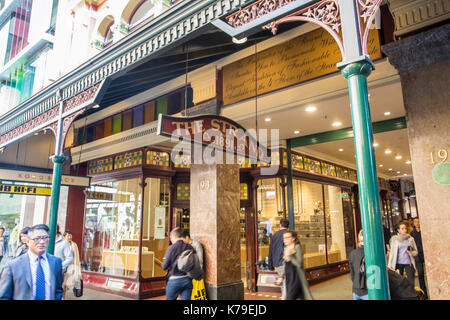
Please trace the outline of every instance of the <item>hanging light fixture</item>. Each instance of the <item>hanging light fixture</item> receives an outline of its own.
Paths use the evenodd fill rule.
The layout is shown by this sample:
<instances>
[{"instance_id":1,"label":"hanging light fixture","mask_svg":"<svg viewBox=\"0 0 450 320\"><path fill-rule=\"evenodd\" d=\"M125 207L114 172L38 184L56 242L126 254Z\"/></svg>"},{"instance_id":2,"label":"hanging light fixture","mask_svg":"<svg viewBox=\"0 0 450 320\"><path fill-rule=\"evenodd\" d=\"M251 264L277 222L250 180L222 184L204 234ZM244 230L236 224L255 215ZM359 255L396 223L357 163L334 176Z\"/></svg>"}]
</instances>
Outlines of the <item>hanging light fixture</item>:
<instances>
[{"instance_id":1,"label":"hanging light fixture","mask_svg":"<svg viewBox=\"0 0 450 320\"><path fill-rule=\"evenodd\" d=\"M240 39L238 39L235 37L233 37L232 40L233 43L238 44L242 44L246 42L247 42L248 38L247 40L247 37L244 37Z\"/></svg>"}]
</instances>

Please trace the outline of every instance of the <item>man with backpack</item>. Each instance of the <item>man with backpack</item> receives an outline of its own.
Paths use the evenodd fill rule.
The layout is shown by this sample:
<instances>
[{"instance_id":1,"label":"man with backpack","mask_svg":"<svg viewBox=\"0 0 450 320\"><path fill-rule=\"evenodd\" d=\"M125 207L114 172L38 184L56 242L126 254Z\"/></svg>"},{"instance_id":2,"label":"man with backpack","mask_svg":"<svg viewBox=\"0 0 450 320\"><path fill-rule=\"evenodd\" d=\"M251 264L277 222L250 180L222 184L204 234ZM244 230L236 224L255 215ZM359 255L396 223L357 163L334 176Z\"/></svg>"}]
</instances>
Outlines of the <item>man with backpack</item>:
<instances>
[{"instance_id":1,"label":"man with backpack","mask_svg":"<svg viewBox=\"0 0 450 320\"><path fill-rule=\"evenodd\" d=\"M172 244L168 248L162 261L162 269L166 270L169 269L168 275L169 279L166 286L166 300L176 300L179 294L182 300L190 300L193 286L192 283L192 279L186 272L182 271L178 268L178 259L183 252L187 250L191 250L195 252L194 248L191 245L184 242L183 234L183 230L179 228L175 228L170 233L170 240Z\"/></svg>"}]
</instances>

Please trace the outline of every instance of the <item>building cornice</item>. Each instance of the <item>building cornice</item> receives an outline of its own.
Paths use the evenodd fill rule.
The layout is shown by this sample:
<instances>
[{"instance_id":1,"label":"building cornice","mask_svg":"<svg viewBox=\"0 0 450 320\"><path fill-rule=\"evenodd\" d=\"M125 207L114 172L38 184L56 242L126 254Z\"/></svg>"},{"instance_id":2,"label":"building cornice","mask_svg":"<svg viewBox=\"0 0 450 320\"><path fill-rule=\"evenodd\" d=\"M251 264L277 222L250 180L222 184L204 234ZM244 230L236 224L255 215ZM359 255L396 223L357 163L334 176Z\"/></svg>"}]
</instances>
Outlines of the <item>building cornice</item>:
<instances>
[{"instance_id":1,"label":"building cornice","mask_svg":"<svg viewBox=\"0 0 450 320\"><path fill-rule=\"evenodd\" d=\"M395 30L394 35L399 36L404 35L411 32L416 31L448 19L450 18L450 0L389 0L389 8L395 20Z\"/></svg>"},{"instance_id":2,"label":"building cornice","mask_svg":"<svg viewBox=\"0 0 450 320\"><path fill-rule=\"evenodd\" d=\"M382 46L382 50L388 57L391 64L400 72L406 72L414 69L426 67L427 66L450 58L450 24L446 24L446 25L424 32Z\"/></svg>"}]
</instances>

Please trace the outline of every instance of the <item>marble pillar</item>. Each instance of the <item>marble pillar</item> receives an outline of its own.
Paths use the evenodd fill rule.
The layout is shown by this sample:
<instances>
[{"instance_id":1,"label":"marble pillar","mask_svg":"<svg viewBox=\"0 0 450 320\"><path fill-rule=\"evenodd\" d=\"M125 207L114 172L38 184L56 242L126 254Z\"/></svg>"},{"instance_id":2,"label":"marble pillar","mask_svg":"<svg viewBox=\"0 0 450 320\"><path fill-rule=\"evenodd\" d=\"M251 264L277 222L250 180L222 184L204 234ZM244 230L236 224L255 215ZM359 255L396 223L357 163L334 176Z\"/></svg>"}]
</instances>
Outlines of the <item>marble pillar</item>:
<instances>
[{"instance_id":1,"label":"marble pillar","mask_svg":"<svg viewBox=\"0 0 450 320\"><path fill-rule=\"evenodd\" d=\"M205 264L206 268L205 283L208 300L244 300L243 283L241 279L239 210L240 210L239 177L239 164L192 164L190 172L190 229L191 237L199 239L204 248Z\"/></svg>"},{"instance_id":2,"label":"marble pillar","mask_svg":"<svg viewBox=\"0 0 450 320\"><path fill-rule=\"evenodd\" d=\"M388 57L391 64L395 66L400 73L406 116L413 175L416 191L418 210L421 226L427 282L430 299L439 299L448 300L450 296L450 269L449 265L450 247L450 187L449 183L450 171L450 64L450 23L386 45L382 49Z\"/></svg>"}]
</instances>

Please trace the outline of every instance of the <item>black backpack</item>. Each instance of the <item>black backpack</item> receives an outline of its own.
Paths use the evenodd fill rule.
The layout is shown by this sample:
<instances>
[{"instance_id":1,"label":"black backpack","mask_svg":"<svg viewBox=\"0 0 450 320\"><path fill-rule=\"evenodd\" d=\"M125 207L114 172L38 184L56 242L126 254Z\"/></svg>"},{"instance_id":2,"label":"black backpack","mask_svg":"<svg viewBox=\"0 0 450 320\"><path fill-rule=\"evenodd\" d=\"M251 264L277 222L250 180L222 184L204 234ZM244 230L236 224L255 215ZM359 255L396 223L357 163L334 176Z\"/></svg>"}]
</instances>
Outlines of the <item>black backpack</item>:
<instances>
[{"instance_id":1,"label":"black backpack","mask_svg":"<svg viewBox=\"0 0 450 320\"><path fill-rule=\"evenodd\" d=\"M408 279L396 272L388 269L388 276L390 296L391 300L418 300L419 298L418 294L413 285Z\"/></svg>"},{"instance_id":2,"label":"black backpack","mask_svg":"<svg viewBox=\"0 0 450 320\"><path fill-rule=\"evenodd\" d=\"M186 249L188 250L183 251L178 258L177 262L177 266L180 271L184 272L190 277L196 280L201 280L203 277L203 272L197 255L194 250L190 249Z\"/></svg>"}]
</instances>

